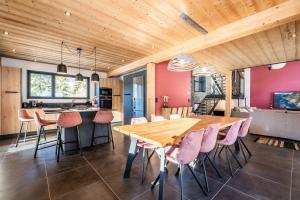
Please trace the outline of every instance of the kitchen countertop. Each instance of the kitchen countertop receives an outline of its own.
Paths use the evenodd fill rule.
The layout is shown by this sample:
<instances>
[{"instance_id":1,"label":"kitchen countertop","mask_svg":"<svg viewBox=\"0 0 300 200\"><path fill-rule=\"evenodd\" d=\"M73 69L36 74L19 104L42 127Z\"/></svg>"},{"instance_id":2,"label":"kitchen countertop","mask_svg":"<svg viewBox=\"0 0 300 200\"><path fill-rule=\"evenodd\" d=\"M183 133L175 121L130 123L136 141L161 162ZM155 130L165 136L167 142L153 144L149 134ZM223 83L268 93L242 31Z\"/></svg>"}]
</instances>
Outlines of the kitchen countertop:
<instances>
[{"instance_id":1,"label":"kitchen countertop","mask_svg":"<svg viewBox=\"0 0 300 200\"><path fill-rule=\"evenodd\" d=\"M41 109L47 114L51 114L65 112L96 112L101 110L108 111L114 111L115 109L96 108L92 107L82 108L75 108L77 107L73 108L50 108L44 107L46 108L37 107L35 108L25 108L28 109Z\"/></svg>"}]
</instances>

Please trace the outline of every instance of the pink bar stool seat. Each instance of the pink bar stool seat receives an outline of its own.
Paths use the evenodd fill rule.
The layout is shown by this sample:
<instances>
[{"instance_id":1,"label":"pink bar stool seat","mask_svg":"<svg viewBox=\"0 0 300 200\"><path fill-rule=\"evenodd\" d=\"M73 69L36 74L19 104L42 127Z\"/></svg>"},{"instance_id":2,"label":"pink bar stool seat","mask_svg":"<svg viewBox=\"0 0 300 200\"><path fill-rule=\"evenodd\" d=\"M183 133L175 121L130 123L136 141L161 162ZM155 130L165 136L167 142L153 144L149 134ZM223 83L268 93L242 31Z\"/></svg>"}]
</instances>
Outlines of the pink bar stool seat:
<instances>
[{"instance_id":1,"label":"pink bar stool seat","mask_svg":"<svg viewBox=\"0 0 300 200\"><path fill-rule=\"evenodd\" d=\"M82 150L81 146L80 137L79 127L82 123L82 119L80 113L78 112L62 112L59 116L57 123L58 127L57 141L57 149L56 153L57 155L57 162L59 162L60 154L60 152L63 152L63 144L76 143L77 145L77 147L80 151L80 155L82 155ZM74 128L76 129L75 136L76 140L72 141L63 141L61 136L63 127L64 128Z\"/></svg>"},{"instance_id":2,"label":"pink bar stool seat","mask_svg":"<svg viewBox=\"0 0 300 200\"><path fill-rule=\"evenodd\" d=\"M94 125L93 128L91 143L91 146L95 145L94 144L95 139L99 138L103 138L103 137L108 139L109 140L107 141L112 143L113 151L115 148L114 143L113 136L111 128L111 122L113 121L114 117L112 111L101 111L101 110L97 112L93 120ZM107 127L108 133L107 135L103 135L95 136L95 133L96 125L106 125Z\"/></svg>"},{"instance_id":3,"label":"pink bar stool seat","mask_svg":"<svg viewBox=\"0 0 300 200\"><path fill-rule=\"evenodd\" d=\"M16 147L18 146L20 137L22 133L23 127L26 123L26 128L24 134L24 138L23 140L25 144L26 140L26 137L28 129L29 124L32 122L34 122L34 117L30 116L26 109L19 109L18 112L18 118L21 123L20 130L17 137L16 143Z\"/></svg>"},{"instance_id":4,"label":"pink bar stool seat","mask_svg":"<svg viewBox=\"0 0 300 200\"><path fill-rule=\"evenodd\" d=\"M166 153L166 157L167 163L172 163L178 165L179 165L180 183L180 190L181 200L183 199L183 171L185 165L188 169L189 169L196 181L198 185L206 196L207 194L193 170L189 165L191 162L196 161L197 158L200 151L204 132L204 129L200 129L202 130L190 132L185 136L180 144L181 145L175 145L170 148ZM153 189L160 178L160 176L158 176L154 182L151 187L151 189Z\"/></svg>"},{"instance_id":5,"label":"pink bar stool seat","mask_svg":"<svg viewBox=\"0 0 300 200\"><path fill-rule=\"evenodd\" d=\"M45 141L46 141L46 133L44 127L51 125L53 125L57 123L57 121L55 120L48 120L41 118L39 113L38 112L34 112L34 120L37 127L38 137L35 150L34 157L35 159L37 155L37 151L42 149L54 146L56 146L56 144L45 146L44 145L49 143L56 142L57 144L57 140L47 141L48 142L40 143L40 138L43 133L44 137ZM41 145L44 147L39 147Z\"/></svg>"}]
</instances>

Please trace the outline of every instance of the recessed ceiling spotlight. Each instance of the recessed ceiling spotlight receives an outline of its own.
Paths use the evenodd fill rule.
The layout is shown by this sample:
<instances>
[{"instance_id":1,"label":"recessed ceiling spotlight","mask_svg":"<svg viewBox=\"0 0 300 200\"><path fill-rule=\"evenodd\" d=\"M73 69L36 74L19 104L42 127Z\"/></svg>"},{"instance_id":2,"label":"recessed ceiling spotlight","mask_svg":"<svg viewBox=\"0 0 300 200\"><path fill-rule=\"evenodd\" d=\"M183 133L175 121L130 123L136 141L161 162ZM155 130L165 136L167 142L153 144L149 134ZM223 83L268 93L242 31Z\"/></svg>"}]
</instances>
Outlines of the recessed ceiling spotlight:
<instances>
[{"instance_id":1,"label":"recessed ceiling spotlight","mask_svg":"<svg viewBox=\"0 0 300 200\"><path fill-rule=\"evenodd\" d=\"M110 69L109 65L107 68L108 69Z\"/></svg>"},{"instance_id":2,"label":"recessed ceiling spotlight","mask_svg":"<svg viewBox=\"0 0 300 200\"><path fill-rule=\"evenodd\" d=\"M297 36L295 32L293 35L292 33L292 37L295 38Z\"/></svg>"},{"instance_id":3,"label":"recessed ceiling spotlight","mask_svg":"<svg viewBox=\"0 0 300 200\"><path fill-rule=\"evenodd\" d=\"M35 56L34 61L35 62L37 62L37 58Z\"/></svg>"},{"instance_id":4,"label":"recessed ceiling spotlight","mask_svg":"<svg viewBox=\"0 0 300 200\"><path fill-rule=\"evenodd\" d=\"M4 35L9 35L9 32L8 31L4 31Z\"/></svg>"},{"instance_id":5,"label":"recessed ceiling spotlight","mask_svg":"<svg viewBox=\"0 0 300 200\"><path fill-rule=\"evenodd\" d=\"M71 12L70 11L66 11L63 13L67 16L71 16Z\"/></svg>"},{"instance_id":6,"label":"recessed ceiling spotlight","mask_svg":"<svg viewBox=\"0 0 300 200\"><path fill-rule=\"evenodd\" d=\"M125 62L124 58L123 60L122 58L122 62Z\"/></svg>"},{"instance_id":7,"label":"recessed ceiling spotlight","mask_svg":"<svg viewBox=\"0 0 300 200\"><path fill-rule=\"evenodd\" d=\"M12 49L12 52L15 53L17 51L14 49Z\"/></svg>"}]
</instances>

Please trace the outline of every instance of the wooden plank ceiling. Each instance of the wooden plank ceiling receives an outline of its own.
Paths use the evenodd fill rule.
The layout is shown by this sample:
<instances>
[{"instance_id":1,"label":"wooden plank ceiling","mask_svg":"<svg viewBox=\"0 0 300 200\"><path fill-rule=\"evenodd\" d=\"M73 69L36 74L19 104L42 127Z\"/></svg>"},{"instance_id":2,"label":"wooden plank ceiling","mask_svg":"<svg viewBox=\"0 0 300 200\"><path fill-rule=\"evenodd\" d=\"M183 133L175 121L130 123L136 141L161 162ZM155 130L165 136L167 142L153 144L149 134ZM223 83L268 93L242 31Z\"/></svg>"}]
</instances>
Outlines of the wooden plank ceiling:
<instances>
[{"instance_id":1,"label":"wooden plank ceiling","mask_svg":"<svg viewBox=\"0 0 300 200\"><path fill-rule=\"evenodd\" d=\"M229 42L194 53L193 56L197 57L198 62L203 63L209 63L218 66L222 66L231 70L235 69L251 67L264 65L283 62L296 60L300 60L300 21L296 21L279 26L266 31L261 32Z\"/></svg>"},{"instance_id":2,"label":"wooden plank ceiling","mask_svg":"<svg viewBox=\"0 0 300 200\"><path fill-rule=\"evenodd\" d=\"M167 0L163 1L159 0L55 0L0 0L0 55L15 58L55 64L60 63L60 44L62 40L70 47L64 50L64 63L70 66L78 67L78 60L75 49L80 46L83 50L82 63L84 68L91 69L94 65L92 52L94 47L97 46L97 71L110 71L124 65L169 48L200 35L202 35L179 18L179 14L184 12L209 32L223 26L279 4L286 0ZM205 60L216 58L216 60L233 68L250 64L253 58L242 44L249 46L255 43L262 45L267 56L264 61L259 59L254 59L255 63L262 63L267 59L271 60L275 56L277 60L295 53L289 48L292 43L288 40L284 41L283 33L285 28L284 26L273 33L268 31L239 41L204 51ZM278 43L283 41L286 48L285 54L277 52L277 47L273 46L273 50L269 50L268 46L274 45L273 38L279 38L281 32L281 39ZM253 50L253 56L262 50ZM72 16L65 16L66 11L70 12ZM243 49L244 53L235 49ZM274 51L278 54L269 55ZM234 55L227 55L232 51ZM8 35L3 34L7 31ZM292 22L289 27L293 26Z\"/></svg>"}]
</instances>

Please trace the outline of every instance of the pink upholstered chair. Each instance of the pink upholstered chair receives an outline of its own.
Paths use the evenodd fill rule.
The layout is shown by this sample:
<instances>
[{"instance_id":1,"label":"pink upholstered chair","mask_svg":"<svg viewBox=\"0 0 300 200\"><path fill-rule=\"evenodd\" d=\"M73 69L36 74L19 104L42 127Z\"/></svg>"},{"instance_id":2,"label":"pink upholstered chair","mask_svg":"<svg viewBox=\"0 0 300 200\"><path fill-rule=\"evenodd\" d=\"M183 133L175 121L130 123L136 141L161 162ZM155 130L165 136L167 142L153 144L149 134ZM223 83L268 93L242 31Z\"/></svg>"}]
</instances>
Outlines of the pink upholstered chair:
<instances>
[{"instance_id":1,"label":"pink upholstered chair","mask_svg":"<svg viewBox=\"0 0 300 200\"><path fill-rule=\"evenodd\" d=\"M25 144L26 140L26 137L28 129L29 124L34 121L34 117L30 116L26 109L19 109L18 112L18 118L21 124L20 130L17 137L16 143L16 147L17 147L19 142L20 136L22 133L23 127L26 123L26 128L24 134L24 138L23 140Z\"/></svg>"},{"instance_id":2,"label":"pink upholstered chair","mask_svg":"<svg viewBox=\"0 0 300 200\"><path fill-rule=\"evenodd\" d=\"M138 140L137 145L138 149L137 153L139 153L141 149L142 151L142 157L141 174L141 181L143 184L144 180L145 162L145 154L147 154L147 165L148 163L155 152L156 146L141 140ZM137 118L132 118L131 121L131 125L138 124L148 123L148 120L144 117L141 117ZM152 150L152 152L149 156L149 150Z\"/></svg>"},{"instance_id":3,"label":"pink upholstered chair","mask_svg":"<svg viewBox=\"0 0 300 200\"><path fill-rule=\"evenodd\" d=\"M252 121L252 117L248 117L250 118L247 118L247 120L243 122L239 131L238 138L237 137L239 145L239 146L242 152L243 156L245 160L246 163L248 161L245 154L244 149L245 148L249 155L250 158L252 155L250 151L242 139L243 138L247 136L249 129L250 126Z\"/></svg>"},{"instance_id":4,"label":"pink upholstered chair","mask_svg":"<svg viewBox=\"0 0 300 200\"><path fill-rule=\"evenodd\" d=\"M45 139L46 141L46 134L44 128L45 127L47 126L56 124L58 122L55 120L50 120L42 119L39 114L38 112L34 112L34 120L37 127L37 133L38 137L35 149L34 158L36 158L37 152L38 150L53 146L56 146L54 145L50 145L39 148L40 145L43 145L53 141L46 142L42 143L40 143L40 138L43 133Z\"/></svg>"},{"instance_id":5,"label":"pink upholstered chair","mask_svg":"<svg viewBox=\"0 0 300 200\"><path fill-rule=\"evenodd\" d=\"M58 149L57 152L57 162L59 162L60 152L60 151L64 151L62 149L62 145L68 143L76 143L80 151L81 156L82 154L82 150L80 140L79 124L80 125L82 124L82 120L81 116L79 112L62 112L59 116L57 123L58 127L58 141L57 145ZM74 141L63 141L61 136L62 130L62 128L76 128L76 133L77 133L75 137L77 139Z\"/></svg>"},{"instance_id":6,"label":"pink upholstered chair","mask_svg":"<svg viewBox=\"0 0 300 200\"><path fill-rule=\"evenodd\" d=\"M199 160L201 156L201 165L203 168L205 179L205 181L207 192L209 192L208 180L207 177L206 164L206 160L208 160L216 172L219 177L222 178L222 177L217 167L216 166L214 161L210 159L209 155L214 149L217 141L217 137L220 129L220 124L210 124L205 132L203 137L200 151L199 158Z\"/></svg>"},{"instance_id":7,"label":"pink upholstered chair","mask_svg":"<svg viewBox=\"0 0 300 200\"><path fill-rule=\"evenodd\" d=\"M182 117L178 114L171 114L169 117L170 120L180 119Z\"/></svg>"},{"instance_id":8,"label":"pink upholstered chair","mask_svg":"<svg viewBox=\"0 0 300 200\"><path fill-rule=\"evenodd\" d=\"M217 147L214 155L214 159L219 147L222 146L220 152L224 149L225 149L226 157L229 170L229 171L232 177L233 175L231 163L229 157L229 151L241 169L242 167L242 166L235 154L232 151L229 146L230 146L236 142L238 136L242 121L237 121L239 122L235 122L228 131L225 137L219 140L217 140Z\"/></svg>"},{"instance_id":9,"label":"pink upholstered chair","mask_svg":"<svg viewBox=\"0 0 300 200\"><path fill-rule=\"evenodd\" d=\"M111 142L113 147L113 151L115 149L113 137L111 127L111 123L114 118L112 111L98 111L95 116L93 120L94 125L93 128L91 143L91 146L93 146L96 138L107 138L108 142ZM95 132L97 124L98 125L106 125L107 127L107 131L108 131L107 135L103 135L95 136Z\"/></svg>"},{"instance_id":10,"label":"pink upholstered chair","mask_svg":"<svg viewBox=\"0 0 300 200\"><path fill-rule=\"evenodd\" d=\"M155 115L151 114L151 122L157 122L166 120L163 116Z\"/></svg>"},{"instance_id":11,"label":"pink upholstered chair","mask_svg":"<svg viewBox=\"0 0 300 200\"><path fill-rule=\"evenodd\" d=\"M205 195L207 195L207 194L200 182L193 171L189 165L191 162L195 161L200 151L201 147L202 140L204 132L204 128L200 130L187 133L179 145L175 145L170 148L166 153L166 157L167 163L172 163L178 165L179 165L180 185L180 190L181 200L183 199L183 188L182 184L183 182L182 178L184 166L188 166L187 167L190 171L195 179L197 183ZM160 176L158 176L154 182L151 187L151 189L153 189L160 178Z\"/></svg>"}]
</instances>

